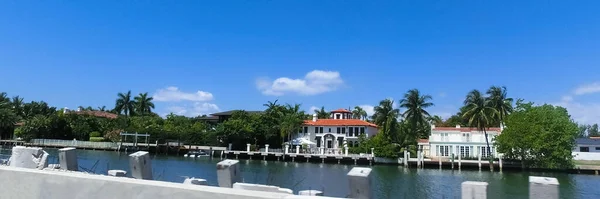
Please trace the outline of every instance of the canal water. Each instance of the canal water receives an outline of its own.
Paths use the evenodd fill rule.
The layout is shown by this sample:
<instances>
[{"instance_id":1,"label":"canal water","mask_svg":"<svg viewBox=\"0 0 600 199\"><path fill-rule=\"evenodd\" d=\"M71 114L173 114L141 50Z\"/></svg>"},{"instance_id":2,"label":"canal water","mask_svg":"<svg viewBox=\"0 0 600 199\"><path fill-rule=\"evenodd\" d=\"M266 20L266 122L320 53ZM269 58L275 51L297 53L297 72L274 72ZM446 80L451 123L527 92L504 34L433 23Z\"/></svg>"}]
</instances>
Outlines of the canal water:
<instances>
[{"instance_id":1,"label":"canal water","mask_svg":"<svg viewBox=\"0 0 600 199\"><path fill-rule=\"evenodd\" d=\"M496 172L466 170L460 171L429 169L406 168L399 166L377 165L372 167L373 183L374 194L376 199L421 198L446 198L451 199L460 198L460 186L463 181L481 181L488 182L488 198L528 199L528 176L533 175L553 177L557 178L560 183L560 198L577 199L600 199L600 176L558 173ZM240 160L243 182L273 185L291 189L295 191L310 189L323 190L326 196L341 197L346 197L348 192L348 182L346 174L353 166L347 165L283 162L252 160ZM160 155L152 155L152 162L154 178L158 180L180 183L184 181L185 177L205 178L210 185L217 186L216 164L221 159L199 158L189 158ZM129 170L127 153L108 151L96 151L78 150L80 168L94 173L105 174L110 169ZM57 152L55 148L46 150L51 154L51 162L57 163ZM5 158L10 154L10 150L2 149L0 158Z\"/></svg>"}]
</instances>

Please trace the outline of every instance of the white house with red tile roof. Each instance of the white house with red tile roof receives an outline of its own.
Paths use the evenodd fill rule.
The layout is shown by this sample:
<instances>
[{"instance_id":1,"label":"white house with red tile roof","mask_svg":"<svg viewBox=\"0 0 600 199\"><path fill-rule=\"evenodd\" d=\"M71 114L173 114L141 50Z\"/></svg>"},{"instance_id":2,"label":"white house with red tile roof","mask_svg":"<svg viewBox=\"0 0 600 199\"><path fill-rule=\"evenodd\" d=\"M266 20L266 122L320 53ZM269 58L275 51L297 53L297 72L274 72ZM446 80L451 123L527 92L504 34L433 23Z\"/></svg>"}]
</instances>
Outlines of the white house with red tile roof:
<instances>
[{"instance_id":1,"label":"white house with red tile roof","mask_svg":"<svg viewBox=\"0 0 600 199\"><path fill-rule=\"evenodd\" d=\"M490 148L487 147L484 132L474 128L457 126L455 127L436 127L432 125L431 135L430 135L429 139L422 139L417 142L423 151L425 157L444 157L449 158L451 154L455 154L455 157L459 155L463 157L477 158L480 153L484 157L488 157L491 153L496 158L498 155L494 146L495 137L501 133L502 128L488 128L486 131L488 135L488 139L490 144Z\"/></svg>"},{"instance_id":2,"label":"white house with red tile roof","mask_svg":"<svg viewBox=\"0 0 600 199\"><path fill-rule=\"evenodd\" d=\"M358 119L353 119L351 111L344 109L338 109L331 112L330 119L318 119L316 114L314 114L312 120L305 120L304 123L299 131L294 138L303 138L314 142L320 153L342 153L345 146L349 147L358 145L359 136L363 134L367 137L371 137L377 134L378 130L377 125Z\"/></svg>"}]
</instances>

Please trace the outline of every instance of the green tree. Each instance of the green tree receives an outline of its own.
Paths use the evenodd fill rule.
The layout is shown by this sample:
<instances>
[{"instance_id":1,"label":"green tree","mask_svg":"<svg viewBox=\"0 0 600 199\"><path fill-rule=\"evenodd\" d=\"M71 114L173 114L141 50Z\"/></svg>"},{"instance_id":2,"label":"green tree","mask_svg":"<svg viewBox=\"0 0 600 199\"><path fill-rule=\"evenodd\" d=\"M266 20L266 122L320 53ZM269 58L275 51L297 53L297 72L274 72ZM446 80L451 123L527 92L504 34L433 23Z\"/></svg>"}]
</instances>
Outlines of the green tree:
<instances>
[{"instance_id":1,"label":"green tree","mask_svg":"<svg viewBox=\"0 0 600 199\"><path fill-rule=\"evenodd\" d=\"M124 112L124 115L129 116L135 114L135 103L131 98L131 91L126 92L128 93L118 93L118 97L115 104L115 111L120 114Z\"/></svg>"},{"instance_id":2,"label":"green tree","mask_svg":"<svg viewBox=\"0 0 600 199\"><path fill-rule=\"evenodd\" d=\"M489 103L489 106L496 110L493 112L495 113L494 117L495 121L490 123L497 123L502 124L503 121L505 117L513 111L512 102L513 104L513 99L507 97L507 91L506 87L491 86L486 93L489 95L487 99L487 103Z\"/></svg>"},{"instance_id":3,"label":"green tree","mask_svg":"<svg viewBox=\"0 0 600 199\"><path fill-rule=\"evenodd\" d=\"M429 136L426 131L421 131L423 126L429 126L428 122L428 118L432 116L424 109L431 107L435 104L430 102L433 98L429 95L421 95L418 89L412 89L407 92L402 100L400 100L400 106L406 110L401 115L410 123L411 132L409 135L409 140L412 144L416 144L418 138L426 138Z\"/></svg>"},{"instance_id":4,"label":"green tree","mask_svg":"<svg viewBox=\"0 0 600 199\"><path fill-rule=\"evenodd\" d=\"M139 95L134 98L135 112L141 114L147 114L152 113L152 109L156 108L153 102L152 103L153 97L148 97L148 93L147 92L145 93L140 93Z\"/></svg>"},{"instance_id":5,"label":"green tree","mask_svg":"<svg viewBox=\"0 0 600 199\"><path fill-rule=\"evenodd\" d=\"M24 100L23 98L18 96L14 96L11 101L11 105L14 113L20 118L18 119L23 119L24 117Z\"/></svg>"},{"instance_id":6,"label":"green tree","mask_svg":"<svg viewBox=\"0 0 600 199\"><path fill-rule=\"evenodd\" d=\"M588 135L591 137L596 137L600 136L600 134L598 124L594 124L588 127Z\"/></svg>"},{"instance_id":7,"label":"green tree","mask_svg":"<svg viewBox=\"0 0 600 199\"><path fill-rule=\"evenodd\" d=\"M356 119L366 120L368 115L367 116L367 112L364 109L359 106L355 106L353 110L352 109L353 118Z\"/></svg>"},{"instance_id":8,"label":"green tree","mask_svg":"<svg viewBox=\"0 0 600 199\"><path fill-rule=\"evenodd\" d=\"M506 127L502 133L497 137L496 142L498 146L498 151L502 153L509 159L518 159L522 161L523 167L536 168L567 169L573 167L572 157L571 153L575 143L575 139L578 134L578 129L577 124L573 122L565 108L545 104L541 106L532 106L534 103L517 103L516 111L506 117Z\"/></svg>"},{"instance_id":9,"label":"green tree","mask_svg":"<svg viewBox=\"0 0 600 199\"><path fill-rule=\"evenodd\" d=\"M314 110L315 114L317 114L317 118L320 119L329 119L330 115L330 113L325 110L324 106L322 106L320 110Z\"/></svg>"},{"instance_id":10,"label":"green tree","mask_svg":"<svg viewBox=\"0 0 600 199\"><path fill-rule=\"evenodd\" d=\"M476 127L480 131L484 132L487 148L491 149L489 142L487 131L486 131L489 125L494 118L492 117L496 114L494 108L490 106L485 97L477 90L472 90L467 96L464 102L465 110L463 117L468 119L470 127ZM494 170L493 169L493 164L491 164L494 158L490 156L489 159L490 165L490 169Z\"/></svg>"},{"instance_id":11,"label":"green tree","mask_svg":"<svg viewBox=\"0 0 600 199\"><path fill-rule=\"evenodd\" d=\"M437 115L434 115L428 118L428 120L434 125L439 127L440 126L444 126L444 121L441 116Z\"/></svg>"},{"instance_id":12,"label":"green tree","mask_svg":"<svg viewBox=\"0 0 600 199\"><path fill-rule=\"evenodd\" d=\"M396 141L397 139L395 132L397 124L397 119L400 114L399 110L393 107L393 101L389 99L385 99L380 102L378 106L374 107L374 111L373 118L375 124L381 128L380 132L388 139Z\"/></svg>"}]
</instances>

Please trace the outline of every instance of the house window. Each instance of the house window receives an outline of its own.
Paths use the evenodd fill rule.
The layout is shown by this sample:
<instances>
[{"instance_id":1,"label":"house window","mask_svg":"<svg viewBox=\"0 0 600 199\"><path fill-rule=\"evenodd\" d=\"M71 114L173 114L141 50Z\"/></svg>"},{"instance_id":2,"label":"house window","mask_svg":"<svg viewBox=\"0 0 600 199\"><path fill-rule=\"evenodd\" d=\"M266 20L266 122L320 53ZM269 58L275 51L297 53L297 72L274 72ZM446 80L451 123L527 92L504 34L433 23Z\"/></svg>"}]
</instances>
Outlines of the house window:
<instances>
[{"instance_id":1,"label":"house window","mask_svg":"<svg viewBox=\"0 0 600 199\"><path fill-rule=\"evenodd\" d=\"M460 153L461 157L470 157L470 148L467 146L460 146Z\"/></svg>"},{"instance_id":2,"label":"house window","mask_svg":"<svg viewBox=\"0 0 600 199\"><path fill-rule=\"evenodd\" d=\"M308 133L308 127L304 127L304 133Z\"/></svg>"},{"instance_id":3,"label":"house window","mask_svg":"<svg viewBox=\"0 0 600 199\"><path fill-rule=\"evenodd\" d=\"M470 135L471 134L465 133L462 134L463 138L463 142L470 142L471 141L470 136Z\"/></svg>"},{"instance_id":4,"label":"house window","mask_svg":"<svg viewBox=\"0 0 600 199\"><path fill-rule=\"evenodd\" d=\"M323 133L323 127L320 127L319 129L319 133Z\"/></svg>"},{"instance_id":5,"label":"house window","mask_svg":"<svg viewBox=\"0 0 600 199\"><path fill-rule=\"evenodd\" d=\"M589 147L580 147L580 152L589 152Z\"/></svg>"},{"instance_id":6,"label":"house window","mask_svg":"<svg viewBox=\"0 0 600 199\"><path fill-rule=\"evenodd\" d=\"M447 141L445 142L449 141L449 138L448 133L443 133L439 134L441 135L441 141Z\"/></svg>"},{"instance_id":7,"label":"house window","mask_svg":"<svg viewBox=\"0 0 600 199\"><path fill-rule=\"evenodd\" d=\"M321 141L322 137L316 137L316 145L317 147L321 147Z\"/></svg>"},{"instance_id":8,"label":"house window","mask_svg":"<svg viewBox=\"0 0 600 199\"><path fill-rule=\"evenodd\" d=\"M335 114L336 119L340 119L340 114Z\"/></svg>"},{"instance_id":9,"label":"house window","mask_svg":"<svg viewBox=\"0 0 600 199\"><path fill-rule=\"evenodd\" d=\"M365 127L360 127L360 135L364 135L365 133Z\"/></svg>"},{"instance_id":10,"label":"house window","mask_svg":"<svg viewBox=\"0 0 600 199\"><path fill-rule=\"evenodd\" d=\"M346 129L347 128L343 127L340 129L342 130L341 134L346 134Z\"/></svg>"},{"instance_id":11,"label":"house window","mask_svg":"<svg viewBox=\"0 0 600 199\"><path fill-rule=\"evenodd\" d=\"M315 134L318 133L319 133L319 127L315 127L315 131L314 129Z\"/></svg>"},{"instance_id":12,"label":"house window","mask_svg":"<svg viewBox=\"0 0 600 199\"><path fill-rule=\"evenodd\" d=\"M353 129L351 126L349 129L349 136L352 137L354 133Z\"/></svg>"},{"instance_id":13,"label":"house window","mask_svg":"<svg viewBox=\"0 0 600 199\"><path fill-rule=\"evenodd\" d=\"M359 127L354 127L355 136L358 137L359 133Z\"/></svg>"},{"instance_id":14,"label":"house window","mask_svg":"<svg viewBox=\"0 0 600 199\"><path fill-rule=\"evenodd\" d=\"M450 149L449 151L449 146L439 146L439 155L442 156L446 157L449 156Z\"/></svg>"},{"instance_id":15,"label":"house window","mask_svg":"<svg viewBox=\"0 0 600 199\"><path fill-rule=\"evenodd\" d=\"M490 148L491 147L480 147L481 155L482 158L486 158L491 156L492 152Z\"/></svg>"},{"instance_id":16,"label":"house window","mask_svg":"<svg viewBox=\"0 0 600 199\"><path fill-rule=\"evenodd\" d=\"M600 147L595 147L595 150L600 150Z\"/></svg>"},{"instance_id":17,"label":"house window","mask_svg":"<svg viewBox=\"0 0 600 199\"><path fill-rule=\"evenodd\" d=\"M330 133L331 132L331 128L328 128L328 132Z\"/></svg>"}]
</instances>

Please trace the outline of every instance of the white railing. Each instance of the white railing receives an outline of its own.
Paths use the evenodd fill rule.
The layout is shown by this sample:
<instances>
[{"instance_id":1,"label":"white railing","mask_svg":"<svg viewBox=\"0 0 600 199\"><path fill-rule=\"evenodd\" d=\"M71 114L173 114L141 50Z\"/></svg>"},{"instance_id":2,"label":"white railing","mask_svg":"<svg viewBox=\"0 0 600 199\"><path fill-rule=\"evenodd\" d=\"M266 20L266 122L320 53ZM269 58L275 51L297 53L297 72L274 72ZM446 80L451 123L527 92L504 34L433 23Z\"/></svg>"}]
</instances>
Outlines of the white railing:
<instances>
[{"instance_id":1,"label":"white railing","mask_svg":"<svg viewBox=\"0 0 600 199\"><path fill-rule=\"evenodd\" d=\"M118 144L117 143L109 142L92 142L88 141L70 140L47 139L46 139L34 139L29 142L33 145L40 146L44 146L65 147L88 148L103 149L114 149L118 148Z\"/></svg>"}]
</instances>

